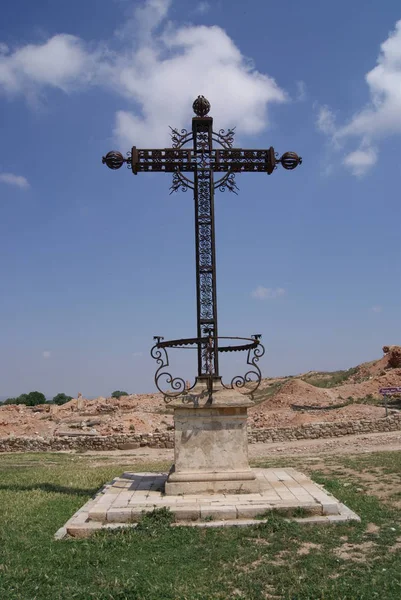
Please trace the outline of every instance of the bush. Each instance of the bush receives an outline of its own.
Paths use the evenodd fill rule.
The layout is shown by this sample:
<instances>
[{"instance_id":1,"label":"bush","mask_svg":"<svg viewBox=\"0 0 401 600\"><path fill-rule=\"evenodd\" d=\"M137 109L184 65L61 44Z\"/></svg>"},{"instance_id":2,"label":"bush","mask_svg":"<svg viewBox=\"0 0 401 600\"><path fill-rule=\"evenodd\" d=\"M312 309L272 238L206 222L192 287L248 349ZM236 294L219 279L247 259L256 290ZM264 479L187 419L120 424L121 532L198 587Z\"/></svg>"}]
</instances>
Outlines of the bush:
<instances>
[{"instance_id":1,"label":"bush","mask_svg":"<svg viewBox=\"0 0 401 600\"><path fill-rule=\"evenodd\" d=\"M41 404L45 404L46 402L46 398L44 394L40 392L36 391L33 391L28 394L24 394L24 399L23 403L29 406L35 406Z\"/></svg>"},{"instance_id":2,"label":"bush","mask_svg":"<svg viewBox=\"0 0 401 600\"><path fill-rule=\"evenodd\" d=\"M129 394L127 392L123 391L117 391L119 390L115 391L111 394L112 399L113 398L120 398L122 396L128 396Z\"/></svg>"},{"instance_id":3,"label":"bush","mask_svg":"<svg viewBox=\"0 0 401 600\"><path fill-rule=\"evenodd\" d=\"M43 404L46 403L46 398L43 393L37 391L33 391L27 394L22 394L16 398L10 398L5 401L4 404L16 404L18 405L23 404L29 406L35 406L39 404Z\"/></svg>"},{"instance_id":4,"label":"bush","mask_svg":"<svg viewBox=\"0 0 401 600\"><path fill-rule=\"evenodd\" d=\"M8 398L2 403L5 405L9 405L18 404L18 398Z\"/></svg>"},{"instance_id":5,"label":"bush","mask_svg":"<svg viewBox=\"0 0 401 600\"><path fill-rule=\"evenodd\" d=\"M60 393L55 396L54 397L52 401L53 403L58 405L62 405L72 400L72 396L68 396L64 393Z\"/></svg>"}]
</instances>

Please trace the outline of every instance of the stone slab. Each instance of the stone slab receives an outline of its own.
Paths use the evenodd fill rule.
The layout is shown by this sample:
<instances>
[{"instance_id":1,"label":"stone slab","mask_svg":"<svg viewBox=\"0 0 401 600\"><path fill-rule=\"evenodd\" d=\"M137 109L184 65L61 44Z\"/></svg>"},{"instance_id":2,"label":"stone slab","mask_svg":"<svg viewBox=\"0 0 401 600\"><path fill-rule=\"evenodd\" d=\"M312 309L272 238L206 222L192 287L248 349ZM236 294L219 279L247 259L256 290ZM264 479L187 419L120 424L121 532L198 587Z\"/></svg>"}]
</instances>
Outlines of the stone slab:
<instances>
[{"instance_id":1,"label":"stone slab","mask_svg":"<svg viewBox=\"0 0 401 600\"><path fill-rule=\"evenodd\" d=\"M243 494L245 495L258 492L260 488L259 480L255 479L244 479L242 480L237 478L232 480L218 480L181 482L167 481L165 485L165 491L167 495L172 497L180 495L195 494L204 495L206 494L215 495L223 493L228 494Z\"/></svg>"},{"instance_id":2,"label":"stone slab","mask_svg":"<svg viewBox=\"0 0 401 600\"><path fill-rule=\"evenodd\" d=\"M260 519L255 518L274 510L301 523L310 524L332 524L352 520L360 520L357 515L309 478L293 469L254 469L255 479L259 485L260 492L248 494L201 494L193 493L165 496L163 489L168 473L125 473L102 488L97 495L78 510L56 534L56 540L67 536L76 537L86 537L96 530L127 526L134 527L142 517L144 512L151 512L156 508L167 507L175 516L176 525L206 526L247 525L261 523ZM290 495L274 493L274 488L280 488L285 484L291 491ZM298 518L300 511L305 516Z\"/></svg>"}]
</instances>

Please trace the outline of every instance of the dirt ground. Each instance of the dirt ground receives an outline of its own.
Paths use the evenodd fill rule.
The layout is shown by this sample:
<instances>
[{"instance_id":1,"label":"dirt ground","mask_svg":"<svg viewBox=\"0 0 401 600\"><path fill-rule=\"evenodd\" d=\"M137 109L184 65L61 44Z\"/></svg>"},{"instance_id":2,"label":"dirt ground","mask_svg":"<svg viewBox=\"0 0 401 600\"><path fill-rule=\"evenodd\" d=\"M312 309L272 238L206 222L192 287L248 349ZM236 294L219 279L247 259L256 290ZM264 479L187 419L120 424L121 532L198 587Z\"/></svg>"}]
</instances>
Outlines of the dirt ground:
<instances>
[{"instance_id":1,"label":"dirt ground","mask_svg":"<svg viewBox=\"0 0 401 600\"><path fill-rule=\"evenodd\" d=\"M250 461L252 461L277 455L285 457L309 457L311 461L318 461L321 454L347 454L351 455L387 451L401 450L401 432L378 433L346 436L339 438L318 439L279 443L260 443L248 445ZM121 459L121 457L131 459L137 462L174 462L174 449L155 449L146 447L133 450L95 451L87 451L86 455L100 456Z\"/></svg>"}]
</instances>

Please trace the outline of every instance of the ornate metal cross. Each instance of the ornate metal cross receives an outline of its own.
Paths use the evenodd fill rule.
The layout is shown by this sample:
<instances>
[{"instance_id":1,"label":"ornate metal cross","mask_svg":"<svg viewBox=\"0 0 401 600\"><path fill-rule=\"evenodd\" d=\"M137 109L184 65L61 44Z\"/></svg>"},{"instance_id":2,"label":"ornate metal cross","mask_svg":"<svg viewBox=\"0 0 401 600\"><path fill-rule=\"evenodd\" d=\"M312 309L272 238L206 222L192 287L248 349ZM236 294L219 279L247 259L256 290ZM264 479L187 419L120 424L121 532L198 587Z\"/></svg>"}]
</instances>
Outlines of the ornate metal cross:
<instances>
[{"instance_id":1,"label":"ornate metal cross","mask_svg":"<svg viewBox=\"0 0 401 600\"><path fill-rule=\"evenodd\" d=\"M248 350L248 364L255 369L232 380L231 386L242 387L256 376L258 386L262 375L256 363L264 351L259 335L248 338L222 338L218 336L216 285L215 236L214 213L214 193L216 189L227 190L236 193L235 174L245 172L264 172L270 175L280 163L286 170L294 170L303 160L293 152L287 152L279 158L272 147L265 149L251 149L233 148L234 129L213 131L213 118L209 116L210 104L204 96L199 96L192 105L195 115L192 120L192 131L171 129L172 148L162 149L138 149L134 146L125 158L120 152L110 151L102 160L111 170L120 169L125 162L135 175L141 172L165 172L173 174L171 191L192 189L194 193L195 213L197 315L197 338L165 341L160 337L155 337L156 343L152 350L152 355L160 364L155 379L157 387L167 396L174 396L186 391L185 381L179 377L174 378L163 370L168 364L167 348L186 346L197 347L198 363L198 380L206 380L212 384L214 379L220 381L218 353L224 351ZM241 345L219 346L219 339L240 339L247 342ZM173 392L167 393L159 387L159 380L164 374ZM193 173L192 179L183 173ZM214 173L221 174L215 181ZM221 146L215 149L213 142ZM191 142L193 147L184 147Z\"/></svg>"}]
</instances>

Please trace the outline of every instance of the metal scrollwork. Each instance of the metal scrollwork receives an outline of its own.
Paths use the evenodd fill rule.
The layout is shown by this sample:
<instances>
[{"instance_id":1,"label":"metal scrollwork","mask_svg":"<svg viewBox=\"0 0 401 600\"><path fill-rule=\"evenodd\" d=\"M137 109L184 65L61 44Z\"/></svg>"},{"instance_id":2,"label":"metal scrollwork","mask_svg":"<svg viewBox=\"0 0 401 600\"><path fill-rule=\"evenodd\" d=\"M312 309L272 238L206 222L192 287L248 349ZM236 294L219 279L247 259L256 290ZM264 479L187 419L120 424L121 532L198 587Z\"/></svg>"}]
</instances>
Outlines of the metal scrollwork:
<instances>
[{"instance_id":1,"label":"metal scrollwork","mask_svg":"<svg viewBox=\"0 0 401 600\"><path fill-rule=\"evenodd\" d=\"M151 355L159 366L155 374L155 383L157 388L163 395L166 403L171 402L171 400L187 391L186 384L183 378L179 377L173 377L172 374L164 370L165 368L169 367L169 362L166 348L160 346L160 341L151 348ZM170 385L171 391L165 391L161 386L161 380L165 377L165 384Z\"/></svg>"},{"instance_id":2,"label":"metal scrollwork","mask_svg":"<svg viewBox=\"0 0 401 600\"><path fill-rule=\"evenodd\" d=\"M170 127L171 133L172 147L177 149L182 148L182 146L191 141L192 141L193 137L192 132L189 132L185 129L181 129L181 131L175 128Z\"/></svg>"},{"instance_id":3,"label":"metal scrollwork","mask_svg":"<svg viewBox=\"0 0 401 600\"><path fill-rule=\"evenodd\" d=\"M194 182L188 178L183 175L177 167L176 173L175 171L172 178L172 183L170 187L170 195L175 192L179 190L185 192L189 189L194 189Z\"/></svg>"},{"instance_id":4,"label":"metal scrollwork","mask_svg":"<svg viewBox=\"0 0 401 600\"><path fill-rule=\"evenodd\" d=\"M233 377L229 385L221 384L227 389L239 389L246 395L248 395L252 398L254 394L260 385L262 377L261 371L257 363L258 363L260 359L265 353L265 349L259 340L259 336L253 336L255 340L255 344L252 344L248 349L247 360L247 364L253 367L247 371L244 375L237 375ZM245 391L247 384L251 384L251 388ZM223 351L233 351L229 349L223 349Z\"/></svg>"},{"instance_id":5,"label":"metal scrollwork","mask_svg":"<svg viewBox=\"0 0 401 600\"><path fill-rule=\"evenodd\" d=\"M126 168L129 168L127 169L132 170L132 153L131 151L127 151L126 154Z\"/></svg>"},{"instance_id":6,"label":"metal scrollwork","mask_svg":"<svg viewBox=\"0 0 401 600\"><path fill-rule=\"evenodd\" d=\"M158 365L155 375L155 383L157 388L163 395L166 403L179 396L192 397L187 393L195 387L197 381L190 387L182 377L175 377L166 369L170 366L168 356L167 349L175 349L185 348L194 349L201 348L203 363L204 375L209 375L208 384L208 395L213 396L213 371L212 364L214 352L232 352L247 351L247 364L251 367L245 374L233 377L229 385L221 384L227 389L233 389L240 390L244 395L248 395L252 398L254 393L260 385L262 376L261 371L257 363L266 351L260 341L260 335L255 335L250 338L229 337L222 337L214 338L213 329L204 328L203 337L197 338L185 338L176 340L164 341L162 337L155 337L156 343L151 350L151 355ZM220 346L217 340L226 340L228 339L241 341L231 345ZM166 391L162 386L162 382L170 388Z\"/></svg>"},{"instance_id":7,"label":"metal scrollwork","mask_svg":"<svg viewBox=\"0 0 401 600\"><path fill-rule=\"evenodd\" d=\"M226 189L229 191L237 195L237 190L239 189L236 183L235 178L235 173L229 172L214 183L214 190L219 189L223 193Z\"/></svg>"},{"instance_id":8,"label":"metal scrollwork","mask_svg":"<svg viewBox=\"0 0 401 600\"><path fill-rule=\"evenodd\" d=\"M234 142L235 132L235 127L226 131L224 129L220 129L218 133L213 131L213 141L217 142L223 147L227 149L232 148Z\"/></svg>"}]
</instances>

